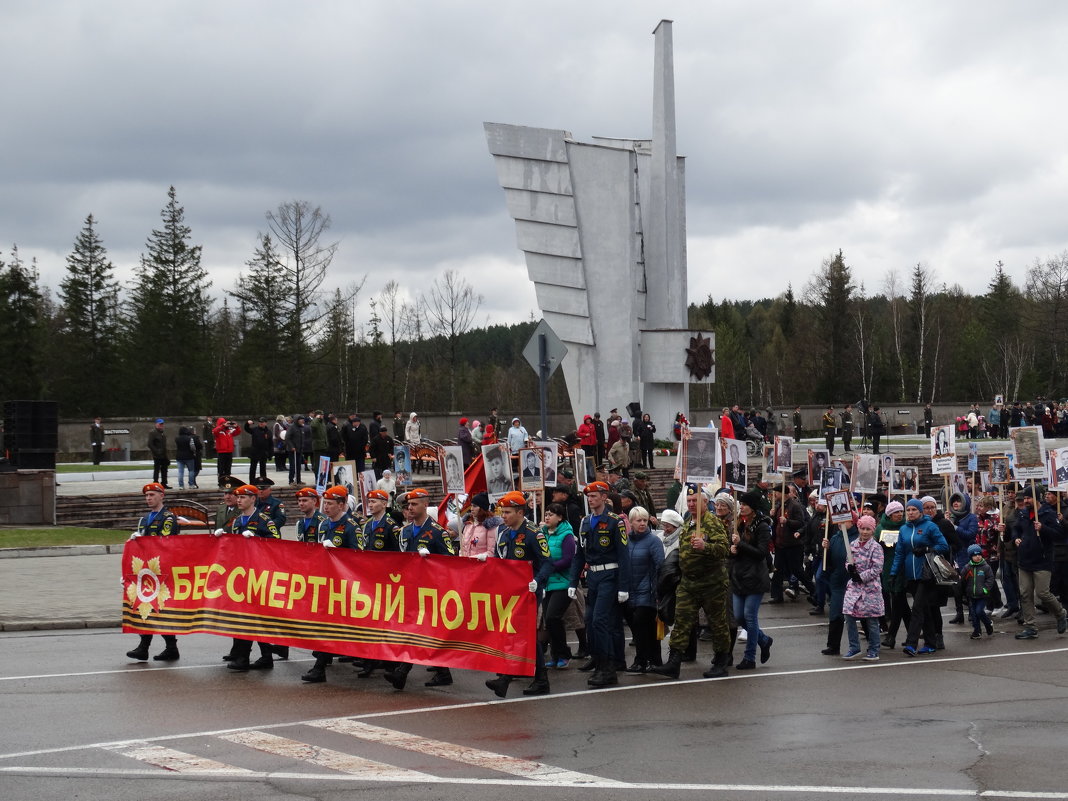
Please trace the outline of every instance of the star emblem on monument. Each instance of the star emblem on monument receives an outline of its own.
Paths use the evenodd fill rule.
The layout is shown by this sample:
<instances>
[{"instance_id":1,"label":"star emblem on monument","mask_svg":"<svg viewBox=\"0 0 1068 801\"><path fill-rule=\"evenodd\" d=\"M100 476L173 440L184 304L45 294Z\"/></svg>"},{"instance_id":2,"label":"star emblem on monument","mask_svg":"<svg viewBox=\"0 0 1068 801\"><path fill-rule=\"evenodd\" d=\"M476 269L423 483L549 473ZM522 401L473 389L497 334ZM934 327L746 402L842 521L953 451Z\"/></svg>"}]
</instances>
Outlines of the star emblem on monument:
<instances>
[{"instance_id":1,"label":"star emblem on monument","mask_svg":"<svg viewBox=\"0 0 1068 801\"><path fill-rule=\"evenodd\" d=\"M711 374L714 363L714 355L710 346L711 340L699 334L690 338L690 345L686 349L686 355L685 365L693 377L698 380L703 380Z\"/></svg>"}]
</instances>

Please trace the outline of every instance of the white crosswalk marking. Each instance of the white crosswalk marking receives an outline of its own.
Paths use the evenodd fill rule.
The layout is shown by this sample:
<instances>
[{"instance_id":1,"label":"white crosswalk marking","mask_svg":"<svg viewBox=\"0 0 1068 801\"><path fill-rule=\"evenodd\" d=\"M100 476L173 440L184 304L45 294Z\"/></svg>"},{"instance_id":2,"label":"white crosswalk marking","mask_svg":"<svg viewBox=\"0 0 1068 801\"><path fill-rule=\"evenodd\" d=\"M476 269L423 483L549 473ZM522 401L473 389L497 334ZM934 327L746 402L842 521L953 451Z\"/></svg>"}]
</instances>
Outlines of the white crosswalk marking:
<instances>
[{"instance_id":1,"label":"white crosswalk marking","mask_svg":"<svg viewBox=\"0 0 1068 801\"><path fill-rule=\"evenodd\" d=\"M436 740L343 718L313 721L309 725L379 743L403 749L525 778L550 782L586 783L605 785L606 780L595 776L574 772L535 761L521 759L505 755Z\"/></svg>"},{"instance_id":2,"label":"white crosswalk marking","mask_svg":"<svg viewBox=\"0 0 1068 801\"><path fill-rule=\"evenodd\" d=\"M259 731L249 731L220 735L223 739L275 755L287 757L348 774L357 774L370 780L381 781L423 781L435 779L428 774L366 759L361 757Z\"/></svg>"},{"instance_id":3,"label":"white crosswalk marking","mask_svg":"<svg viewBox=\"0 0 1068 801\"><path fill-rule=\"evenodd\" d=\"M211 773L235 775L252 773L248 770L224 764L207 758L199 757L169 748L147 744L133 747L119 746L110 749L127 757L171 771L183 773Z\"/></svg>"}]
</instances>

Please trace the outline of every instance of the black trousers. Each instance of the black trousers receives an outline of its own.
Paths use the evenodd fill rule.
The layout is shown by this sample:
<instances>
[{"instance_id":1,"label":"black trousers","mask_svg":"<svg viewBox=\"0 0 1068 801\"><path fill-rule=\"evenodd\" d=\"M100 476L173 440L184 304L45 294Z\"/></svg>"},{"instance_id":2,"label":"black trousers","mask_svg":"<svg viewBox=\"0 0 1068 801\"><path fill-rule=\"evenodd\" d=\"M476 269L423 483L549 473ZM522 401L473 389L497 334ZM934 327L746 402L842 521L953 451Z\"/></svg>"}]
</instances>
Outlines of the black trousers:
<instances>
[{"instance_id":1,"label":"black trousers","mask_svg":"<svg viewBox=\"0 0 1068 801\"><path fill-rule=\"evenodd\" d=\"M563 621L563 617L571 603L567 593L567 588L547 591L543 603L543 612L547 631L549 636L550 654L554 660L565 659L569 658L570 654L566 639L566 631Z\"/></svg>"},{"instance_id":2,"label":"black trousers","mask_svg":"<svg viewBox=\"0 0 1068 801\"><path fill-rule=\"evenodd\" d=\"M249 482L252 483L255 479L257 475L257 467L259 467L259 477L266 478L266 473L267 457L262 455L252 455L250 458Z\"/></svg>"},{"instance_id":3,"label":"black trousers","mask_svg":"<svg viewBox=\"0 0 1068 801\"><path fill-rule=\"evenodd\" d=\"M168 471L169 459L154 459L153 466L153 481L166 485L168 481Z\"/></svg>"},{"instance_id":4,"label":"black trousers","mask_svg":"<svg viewBox=\"0 0 1068 801\"><path fill-rule=\"evenodd\" d=\"M799 547L777 549L775 553L775 569L773 574L770 594L773 600L783 600L783 581L788 581L792 575L811 593L815 591L811 580L805 576L804 565L804 549Z\"/></svg>"},{"instance_id":5,"label":"black trousers","mask_svg":"<svg viewBox=\"0 0 1068 801\"><path fill-rule=\"evenodd\" d=\"M233 452L219 452L217 458L217 466L218 484L221 487L225 478L231 474L233 461Z\"/></svg>"},{"instance_id":6,"label":"black trousers","mask_svg":"<svg viewBox=\"0 0 1068 801\"><path fill-rule=\"evenodd\" d=\"M934 646L936 638L940 631L941 616L939 611L940 598L937 586L934 581L927 580L909 581L908 590L913 596L912 615L908 625L905 643L914 647L918 645L921 633L925 644Z\"/></svg>"},{"instance_id":7,"label":"black trousers","mask_svg":"<svg viewBox=\"0 0 1068 801\"><path fill-rule=\"evenodd\" d=\"M628 603L624 605L623 610L624 618L632 633L636 650L635 661L642 665L660 665L662 661L659 644L656 638L656 623L657 617L656 608L651 606L633 606Z\"/></svg>"}]
</instances>

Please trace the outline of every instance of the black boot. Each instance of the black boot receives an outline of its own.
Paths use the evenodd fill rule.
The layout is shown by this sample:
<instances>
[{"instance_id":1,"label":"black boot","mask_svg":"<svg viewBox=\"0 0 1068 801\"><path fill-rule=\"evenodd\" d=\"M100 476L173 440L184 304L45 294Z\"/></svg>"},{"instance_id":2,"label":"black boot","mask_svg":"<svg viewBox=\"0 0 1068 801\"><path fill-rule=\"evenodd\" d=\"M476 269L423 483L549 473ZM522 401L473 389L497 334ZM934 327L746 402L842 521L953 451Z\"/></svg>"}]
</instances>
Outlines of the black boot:
<instances>
[{"instance_id":1,"label":"black boot","mask_svg":"<svg viewBox=\"0 0 1068 801\"><path fill-rule=\"evenodd\" d=\"M164 635L165 649L152 658L156 661L177 661L180 655L177 646L176 636L172 635Z\"/></svg>"},{"instance_id":2,"label":"black boot","mask_svg":"<svg viewBox=\"0 0 1068 801\"><path fill-rule=\"evenodd\" d=\"M356 674L358 678L368 678L373 675L374 670L382 664L378 660L365 659L362 664L358 673Z\"/></svg>"},{"instance_id":3,"label":"black boot","mask_svg":"<svg viewBox=\"0 0 1068 801\"><path fill-rule=\"evenodd\" d=\"M413 667L410 663L394 663L394 666L383 674L385 679L398 690L403 690L405 686L408 675Z\"/></svg>"},{"instance_id":4,"label":"black boot","mask_svg":"<svg viewBox=\"0 0 1068 801\"><path fill-rule=\"evenodd\" d=\"M274 655L281 660L289 660L289 646L274 645L272 648Z\"/></svg>"},{"instance_id":5,"label":"black boot","mask_svg":"<svg viewBox=\"0 0 1068 801\"><path fill-rule=\"evenodd\" d=\"M589 659L577 668L578 671L585 672L589 672L593 670L597 667L597 659L591 656Z\"/></svg>"},{"instance_id":6,"label":"black boot","mask_svg":"<svg viewBox=\"0 0 1068 801\"><path fill-rule=\"evenodd\" d=\"M486 680L485 685L495 693L498 697L502 698L506 697L511 680L511 676L500 674L494 679Z\"/></svg>"},{"instance_id":7,"label":"black boot","mask_svg":"<svg viewBox=\"0 0 1068 801\"><path fill-rule=\"evenodd\" d=\"M589 686L597 688L618 685L618 680L615 661L613 657L604 657L601 661L601 665L598 671L594 673L588 681Z\"/></svg>"},{"instance_id":8,"label":"black boot","mask_svg":"<svg viewBox=\"0 0 1068 801\"><path fill-rule=\"evenodd\" d=\"M536 696L549 694L550 690L550 686L548 680L544 678L535 678L529 686L523 690L523 696Z\"/></svg>"},{"instance_id":9,"label":"black boot","mask_svg":"<svg viewBox=\"0 0 1068 801\"><path fill-rule=\"evenodd\" d=\"M426 687L448 686L453 684L453 679L450 668L438 668L434 673L430 680L425 682Z\"/></svg>"},{"instance_id":10,"label":"black boot","mask_svg":"<svg viewBox=\"0 0 1068 801\"><path fill-rule=\"evenodd\" d=\"M948 622L951 624L963 624L964 620L963 611L958 610L955 616Z\"/></svg>"},{"instance_id":11,"label":"black boot","mask_svg":"<svg viewBox=\"0 0 1068 801\"><path fill-rule=\"evenodd\" d=\"M152 635L140 635L139 645L134 649L125 653L128 658L138 661L148 661L149 657L148 649L152 639Z\"/></svg>"},{"instance_id":12,"label":"black boot","mask_svg":"<svg viewBox=\"0 0 1068 801\"><path fill-rule=\"evenodd\" d=\"M321 683L326 681L325 667L329 664L329 656L321 655L316 658L314 665L306 673L301 676L301 680L308 683Z\"/></svg>"},{"instance_id":13,"label":"black boot","mask_svg":"<svg viewBox=\"0 0 1068 801\"><path fill-rule=\"evenodd\" d=\"M682 658L682 654L674 649L671 649L666 663L662 665L650 667L647 672L668 677L674 679L678 679L680 675Z\"/></svg>"},{"instance_id":14,"label":"black boot","mask_svg":"<svg viewBox=\"0 0 1068 801\"><path fill-rule=\"evenodd\" d=\"M715 653L711 665L709 669L703 673L703 678L720 678L727 675L727 653Z\"/></svg>"}]
</instances>

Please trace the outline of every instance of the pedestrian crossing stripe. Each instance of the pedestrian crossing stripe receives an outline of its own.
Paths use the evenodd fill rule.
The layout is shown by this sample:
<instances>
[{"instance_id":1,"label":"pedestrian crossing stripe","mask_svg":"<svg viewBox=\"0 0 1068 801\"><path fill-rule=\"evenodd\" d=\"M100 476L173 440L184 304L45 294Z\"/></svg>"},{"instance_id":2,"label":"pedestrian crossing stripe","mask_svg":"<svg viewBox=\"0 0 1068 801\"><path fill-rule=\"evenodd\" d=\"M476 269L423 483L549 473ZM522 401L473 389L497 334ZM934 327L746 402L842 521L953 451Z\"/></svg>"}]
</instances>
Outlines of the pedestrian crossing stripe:
<instances>
[{"instance_id":1,"label":"pedestrian crossing stripe","mask_svg":"<svg viewBox=\"0 0 1068 801\"><path fill-rule=\"evenodd\" d=\"M434 777L420 771L406 769L357 756L259 731L248 731L221 735L221 739L247 746L264 752L301 761L340 772L357 775L370 780L385 781L426 781Z\"/></svg>"},{"instance_id":2,"label":"pedestrian crossing stripe","mask_svg":"<svg viewBox=\"0 0 1068 801\"><path fill-rule=\"evenodd\" d=\"M530 786L541 784L559 786L627 786L626 784L529 760L442 741L359 722L347 717L309 722L309 726L375 743L516 777ZM246 730L215 735L220 739L270 754L358 777L368 781L433 783L445 779L422 771L402 767L262 731ZM172 773L225 776L246 778L255 775L254 771L158 745L130 743L108 747L111 751ZM492 779L484 779L488 783L497 783Z\"/></svg>"},{"instance_id":3,"label":"pedestrian crossing stripe","mask_svg":"<svg viewBox=\"0 0 1068 801\"><path fill-rule=\"evenodd\" d=\"M200 757L162 746L142 744L131 747L126 745L112 747L108 749L127 757L178 773L206 773L228 775L252 774L249 770L224 764L208 758Z\"/></svg>"},{"instance_id":4,"label":"pedestrian crossing stripe","mask_svg":"<svg viewBox=\"0 0 1068 801\"><path fill-rule=\"evenodd\" d=\"M440 741L364 723L347 718L313 721L309 725L414 752L421 753L478 767L535 780L598 783L605 781L599 777L575 772L538 762Z\"/></svg>"}]
</instances>

